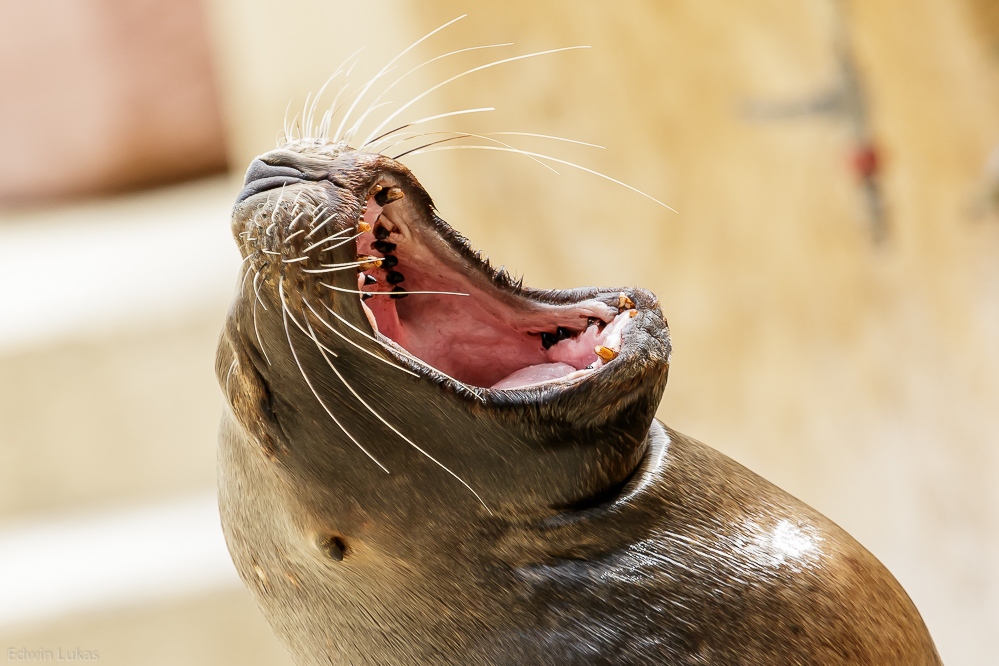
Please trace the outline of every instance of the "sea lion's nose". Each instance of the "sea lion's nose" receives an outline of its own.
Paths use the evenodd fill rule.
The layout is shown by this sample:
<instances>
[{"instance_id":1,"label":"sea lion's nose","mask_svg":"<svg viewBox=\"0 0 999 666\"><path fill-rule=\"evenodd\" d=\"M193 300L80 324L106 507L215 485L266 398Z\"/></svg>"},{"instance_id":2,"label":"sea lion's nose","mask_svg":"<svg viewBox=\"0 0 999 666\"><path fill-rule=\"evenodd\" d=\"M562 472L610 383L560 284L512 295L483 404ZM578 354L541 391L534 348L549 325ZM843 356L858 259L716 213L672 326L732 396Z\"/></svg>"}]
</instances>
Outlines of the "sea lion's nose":
<instances>
[{"instance_id":1,"label":"sea lion's nose","mask_svg":"<svg viewBox=\"0 0 999 666\"><path fill-rule=\"evenodd\" d=\"M285 176L300 179L306 179L306 173L292 167L271 165L258 158L252 161L247 170L244 181L244 187L255 181Z\"/></svg>"},{"instance_id":2,"label":"sea lion's nose","mask_svg":"<svg viewBox=\"0 0 999 666\"><path fill-rule=\"evenodd\" d=\"M244 182L244 187L236 199L236 204L257 193L294 183L304 182L308 178L305 173L292 167L271 165L258 158L253 160L247 170Z\"/></svg>"}]
</instances>

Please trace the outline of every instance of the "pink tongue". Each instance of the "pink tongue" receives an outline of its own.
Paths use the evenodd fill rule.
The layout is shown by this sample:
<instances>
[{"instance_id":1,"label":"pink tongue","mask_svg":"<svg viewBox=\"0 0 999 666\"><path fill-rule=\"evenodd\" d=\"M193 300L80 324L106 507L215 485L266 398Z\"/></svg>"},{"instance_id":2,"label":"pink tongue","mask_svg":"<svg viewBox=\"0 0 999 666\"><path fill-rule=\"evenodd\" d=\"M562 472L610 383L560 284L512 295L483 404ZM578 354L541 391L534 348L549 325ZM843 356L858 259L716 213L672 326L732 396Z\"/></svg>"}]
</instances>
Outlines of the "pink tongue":
<instances>
[{"instance_id":1,"label":"pink tongue","mask_svg":"<svg viewBox=\"0 0 999 666\"><path fill-rule=\"evenodd\" d=\"M576 368L566 363L543 363L519 369L490 387L496 389L509 389L559 378L576 371Z\"/></svg>"}]
</instances>

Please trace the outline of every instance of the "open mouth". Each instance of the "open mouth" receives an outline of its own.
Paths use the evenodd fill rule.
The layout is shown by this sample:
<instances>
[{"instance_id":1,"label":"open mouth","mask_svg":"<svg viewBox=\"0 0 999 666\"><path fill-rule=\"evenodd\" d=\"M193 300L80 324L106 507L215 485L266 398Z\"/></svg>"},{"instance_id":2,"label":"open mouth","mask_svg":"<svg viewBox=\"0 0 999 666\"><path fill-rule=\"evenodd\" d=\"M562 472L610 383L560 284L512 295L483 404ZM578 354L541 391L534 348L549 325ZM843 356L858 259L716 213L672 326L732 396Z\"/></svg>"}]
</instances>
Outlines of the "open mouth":
<instances>
[{"instance_id":1,"label":"open mouth","mask_svg":"<svg viewBox=\"0 0 999 666\"><path fill-rule=\"evenodd\" d=\"M572 380L602 367L620 353L623 330L637 311L631 299L621 292L613 306L601 300L589 299L566 306L530 298L504 274L498 276L485 263L446 243L432 229L411 220L402 188L377 184L369 191L357 246L358 255L376 258L370 267L363 266L357 277L361 300L372 327L424 362L466 384L497 389L513 389L556 380Z\"/></svg>"},{"instance_id":2,"label":"open mouth","mask_svg":"<svg viewBox=\"0 0 999 666\"><path fill-rule=\"evenodd\" d=\"M267 255L282 254L285 265L295 267L323 288L337 292L331 312L350 294L357 298L374 332L394 342L392 351L410 356L453 379L470 386L506 390L577 380L601 369L620 355L629 324L639 313L631 294L610 290L541 291L525 288L503 271L496 271L471 248L467 241L434 214L429 198L409 174L387 169L361 187L351 187L364 214L354 217L345 212L310 221L305 229L289 227L280 231ZM295 159L288 151L279 151L275 165L257 159L247 175L246 186L238 201L286 185L296 187L307 181L325 180L343 188L342 181L329 172L320 178L288 165ZM382 156L354 153L360 159L386 160Z\"/></svg>"}]
</instances>

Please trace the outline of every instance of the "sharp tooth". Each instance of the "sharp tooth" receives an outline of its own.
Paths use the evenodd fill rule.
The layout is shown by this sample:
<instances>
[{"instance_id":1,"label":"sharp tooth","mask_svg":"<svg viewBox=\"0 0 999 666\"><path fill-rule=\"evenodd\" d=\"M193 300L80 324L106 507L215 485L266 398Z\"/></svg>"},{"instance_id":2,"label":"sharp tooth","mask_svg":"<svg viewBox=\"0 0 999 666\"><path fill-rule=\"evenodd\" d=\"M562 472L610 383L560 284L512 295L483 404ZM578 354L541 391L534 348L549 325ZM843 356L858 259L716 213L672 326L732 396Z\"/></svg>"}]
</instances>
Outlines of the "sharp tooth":
<instances>
[{"instance_id":1,"label":"sharp tooth","mask_svg":"<svg viewBox=\"0 0 999 666\"><path fill-rule=\"evenodd\" d=\"M370 293L366 293L361 295L361 299L365 301L373 297L375 295Z\"/></svg>"},{"instance_id":2,"label":"sharp tooth","mask_svg":"<svg viewBox=\"0 0 999 666\"><path fill-rule=\"evenodd\" d=\"M634 309L635 305L633 301L623 292L619 292L618 307L619 312L622 312L627 309Z\"/></svg>"},{"instance_id":3,"label":"sharp tooth","mask_svg":"<svg viewBox=\"0 0 999 666\"><path fill-rule=\"evenodd\" d=\"M364 285L369 286L377 283L379 281L375 277L369 274L364 274Z\"/></svg>"},{"instance_id":4,"label":"sharp tooth","mask_svg":"<svg viewBox=\"0 0 999 666\"><path fill-rule=\"evenodd\" d=\"M391 187L375 194L375 199L376 203L383 207L388 204L399 199L403 198L404 194L400 187Z\"/></svg>"},{"instance_id":5,"label":"sharp tooth","mask_svg":"<svg viewBox=\"0 0 999 666\"><path fill-rule=\"evenodd\" d=\"M608 347L601 345L597 345L594 350L597 355L605 362L612 360L618 355L618 352Z\"/></svg>"}]
</instances>

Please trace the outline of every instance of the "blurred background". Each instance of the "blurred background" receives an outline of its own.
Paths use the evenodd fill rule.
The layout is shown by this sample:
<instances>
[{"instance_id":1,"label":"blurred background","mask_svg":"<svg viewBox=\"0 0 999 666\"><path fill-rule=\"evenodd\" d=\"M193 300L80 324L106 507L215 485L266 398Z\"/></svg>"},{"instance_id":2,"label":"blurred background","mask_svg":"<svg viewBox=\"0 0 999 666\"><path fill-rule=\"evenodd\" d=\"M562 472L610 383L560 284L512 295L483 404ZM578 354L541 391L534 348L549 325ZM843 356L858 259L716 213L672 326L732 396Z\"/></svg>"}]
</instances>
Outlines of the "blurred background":
<instances>
[{"instance_id":1,"label":"blurred background","mask_svg":"<svg viewBox=\"0 0 999 666\"><path fill-rule=\"evenodd\" d=\"M445 219L534 287L641 284L659 294L676 349L660 418L715 447L817 508L852 533L888 566L915 600L948 666L994 663L999 641L999 146L999 5L992 0L761 0L750 4L699 0L608 4L511 0L504 3L215 0L1 0L0 5L0 539L0 648L9 662L44 653L90 654L109 664L290 664L227 561L214 502L214 446L222 396L213 375L213 353L240 262L228 230L229 211L250 158L274 146L290 101L292 117L343 61L359 49L346 99L407 45L468 10L470 15L411 49L385 78L386 83L439 55L476 46L511 44L455 54L417 69L388 92L361 131L362 137L410 98L465 70L500 59L561 47L592 45L479 70L433 91L388 126L461 109L496 108L419 125L419 131L520 132L553 135L599 144L603 149L520 135L498 136L505 142L605 173L670 204L678 214L592 174L551 161L557 175L521 155L483 150L442 150L403 158L430 191ZM355 117L389 84L380 82L359 105ZM430 133L396 151L446 136Z\"/></svg>"}]
</instances>

